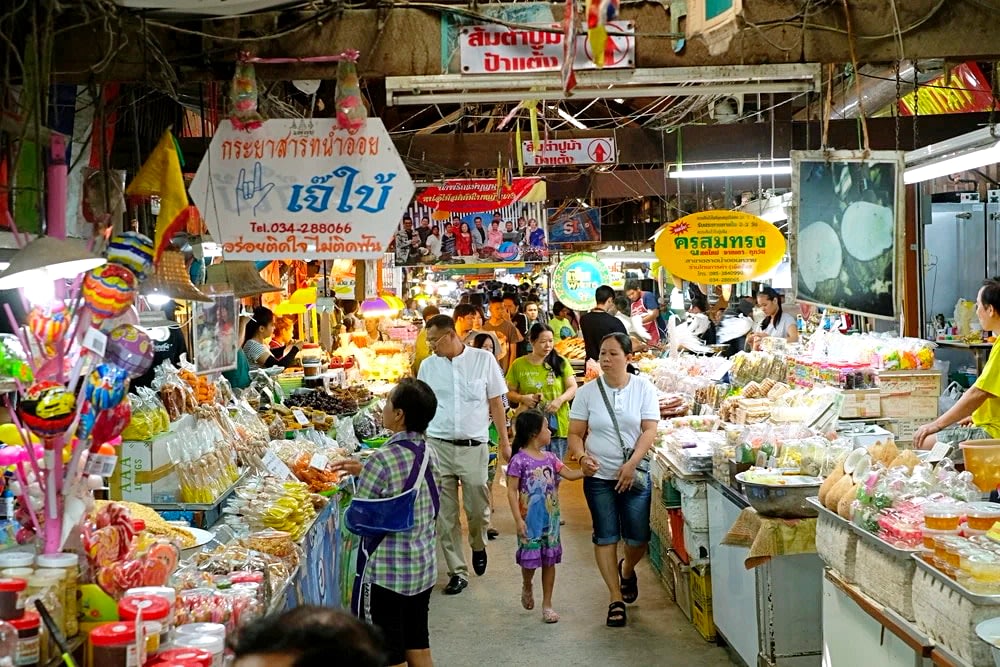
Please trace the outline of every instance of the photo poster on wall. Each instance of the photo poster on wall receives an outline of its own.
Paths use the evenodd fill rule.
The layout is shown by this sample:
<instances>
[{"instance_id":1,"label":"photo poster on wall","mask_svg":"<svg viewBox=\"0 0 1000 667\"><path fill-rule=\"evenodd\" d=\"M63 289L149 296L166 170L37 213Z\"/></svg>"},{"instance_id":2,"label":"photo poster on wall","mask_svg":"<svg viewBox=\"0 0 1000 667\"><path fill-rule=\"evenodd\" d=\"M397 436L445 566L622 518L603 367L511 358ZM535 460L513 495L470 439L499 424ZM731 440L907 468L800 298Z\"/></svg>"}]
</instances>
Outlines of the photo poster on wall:
<instances>
[{"instance_id":1,"label":"photo poster on wall","mask_svg":"<svg viewBox=\"0 0 1000 667\"><path fill-rule=\"evenodd\" d=\"M897 319L900 312L900 279L904 206L903 153L894 151L791 151L795 203L791 212L795 233L793 254L796 298L800 301L882 319Z\"/></svg>"},{"instance_id":2,"label":"photo poster on wall","mask_svg":"<svg viewBox=\"0 0 1000 667\"><path fill-rule=\"evenodd\" d=\"M593 243L601 241L601 222L600 209L592 207L567 207L561 208L550 208L547 213L548 221L548 236L551 247L558 248L564 245L583 243Z\"/></svg>"},{"instance_id":3,"label":"photo poster on wall","mask_svg":"<svg viewBox=\"0 0 1000 667\"><path fill-rule=\"evenodd\" d=\"M192 301L192 343L195 368L196 374L206 374L229 370L236 368L236 353L240 342L237 309L237 301L231 289L227 289L219 285L209 285L205 291L212 301Z\"/></svg>"},{"instance_id":4,"label":"photo poster on wall","mask_svg":"<svg viewBox=\"0 0 1000 667\"><path fill-rule=\"evenodd\" d=\"M440 268L507 268L528 263L546 263L549 258L549 243L546 226L545 182L537 178L514 178L508 183L498 184L496 179L457 179L419 189L404 213L394 236L391 250L397 267L420 266Z\"/></svg>"}]
</instances>

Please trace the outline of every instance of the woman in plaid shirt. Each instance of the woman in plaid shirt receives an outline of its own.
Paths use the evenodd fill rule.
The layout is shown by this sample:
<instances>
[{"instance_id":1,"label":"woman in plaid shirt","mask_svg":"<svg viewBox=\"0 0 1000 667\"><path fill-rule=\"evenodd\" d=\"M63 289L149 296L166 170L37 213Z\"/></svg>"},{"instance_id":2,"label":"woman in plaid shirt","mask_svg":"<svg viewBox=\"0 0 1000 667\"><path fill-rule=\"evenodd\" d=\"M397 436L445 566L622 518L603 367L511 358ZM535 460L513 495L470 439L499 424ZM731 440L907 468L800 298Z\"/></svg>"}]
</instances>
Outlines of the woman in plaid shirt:
<instances>
[{"instance_id":1,"label":"woman in plaid shirt","mask_svg":"<svg viewBox=\"0 0 1000 667\"><path fill-rule=\"evenodd\" d=\"M385 636L391 666L428 667L432 665L428 626L429 598L437 577L435 520L436 516L432 495L427 486L437 475L437 462L432 448L426 446L423 433L436 412L437 400L428 384L413 378L403 378L388 396L383 411L383 425L395 434L368 458L364 465L352 459L338 462L335 467L357 477L355 497L371 499L394 497L406 489L405 483L415 465L420 465L413 448L430 457L428 468L428 480L423 480L414 504L414 527L410 531L386 534L367 564L363 593L362 618L380 628Z\"/></svg>"}]
</instances>

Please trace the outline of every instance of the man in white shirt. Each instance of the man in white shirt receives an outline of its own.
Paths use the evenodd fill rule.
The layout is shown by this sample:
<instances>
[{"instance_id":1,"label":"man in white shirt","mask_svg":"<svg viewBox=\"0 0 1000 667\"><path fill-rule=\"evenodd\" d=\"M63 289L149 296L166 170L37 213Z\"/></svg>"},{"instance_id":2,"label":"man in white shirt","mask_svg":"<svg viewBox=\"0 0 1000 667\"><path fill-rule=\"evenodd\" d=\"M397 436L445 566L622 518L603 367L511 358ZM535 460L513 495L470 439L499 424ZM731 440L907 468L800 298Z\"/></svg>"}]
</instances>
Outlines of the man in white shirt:
<instances>
[{"instance_id":1,"label":"man in white shirt","mask_svg":"<svg viewBox=\"0 0 1000 667\"><path fill-rule=\"evenodd\" d=\"M502 397L507 391L505 380L495 359L488 351L466 346L458 336L452 318L440 314L427 322L427 342L434 354L421 364L417 377L429 385L437 397L439 409L426 430L427 441L437 452L441 505L438 520L438 538L446 559L450 580L444 592L450 595L458 594L467 587L469 576L462 543L457 484L461 482L474 570L477 575L483 575L487 567L486 536L489 499L487 484L489 426L491 418L497 424L506 424ZM510 459L510 445L505 427L498 430L501 458Z\"/></svg>"}]
</instances>

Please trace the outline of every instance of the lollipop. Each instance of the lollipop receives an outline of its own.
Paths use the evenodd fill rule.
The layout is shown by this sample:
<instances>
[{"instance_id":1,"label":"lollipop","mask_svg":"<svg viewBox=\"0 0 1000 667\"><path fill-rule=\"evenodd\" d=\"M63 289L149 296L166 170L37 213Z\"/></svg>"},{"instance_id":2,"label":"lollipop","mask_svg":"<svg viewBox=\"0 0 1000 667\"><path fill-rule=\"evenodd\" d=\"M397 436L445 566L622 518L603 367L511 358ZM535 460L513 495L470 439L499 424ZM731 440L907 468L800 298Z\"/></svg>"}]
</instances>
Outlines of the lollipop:
<instances>
[{"instance_id":1,"label":"lollipop","mask_svg":"<svg viewBox=\"0 0 1000 667\"><path fill-rule=\"evenodd\" d=\"M48 309L37 306L31 310L28 319L29 329L42 344L46 351L51 355L56 341L63 338L68 328L69 322L65 308L62 304L58 304L54 308Z\"/></svg>"},{"instance_id":2,"label":"lollipop","mask_svg":"<svg viewBox=\"0 0 1000 667\"><path fill-rule=\"evenodd\" d=\"M118 405L100 412L95 418L91 433L94 445L103 444L117 437L128 424L131 418L131 403L127 396Z\"/></svg>"},{"instance_id":3,"label":"lollipop","mask_svg":"<svg viewBox=\"0 0 1000 667\"><path fill-rule=\"evenodd\" d=\"M59 383L47 381L42 381L29 388L19 406L19 413L22 420L32 433L42 438L51 438L64 434L73 421L75 414L75 396Z\"/></svg>"},{"instance_id":4,"label":"lollipop","mask_svg":"<svg viewBox=\"0 0 1000 667\"><path fill-rule=\"evenodd\" d=\"M105 357L107 362L127 372L130 377L137 377L143 375L152 365L154 352L152 343L148 335L138 328L129 324L124 324L116 327L110 332Z\"/></svg>"},{"instance_id":5,"label":"lollipop","mask_svg":"<svg viewBox=\"0 0 1000 667\"><path fill-rule=\"evenodd\" d=\"M144 235L137 232L129 231L111 238L107 252L108 262L123 266L132 271L139 282L144 281L153 266L153 241Z\"/></svg>"},{"instance_id":6,"label":"lollipop","mask_svg":"<svg viewBox=\"0 0 1000 667\"><path fill-rule=\"evenodd\" d=\"M119 404L125 396L127 375L125 371L105 363L101 363L89 375L85 392L85 398L90 404L92 410L100 411L109 409Z\"/></svg>"},{"instance_id":7,"label":"lollipop","mask_svg":"<svg viewBox=\"0 0 1000 667\"><path fill-rule=\"evenodd\" d=\"M121 265L109 263L94 269L87 273L83 281L82 294L85 302L91 310L93 322L99 323L106 319L118 316L125 312L133 302L133 296L136 285L136 277L130 270Z\"/></svg>"}]
</instances>

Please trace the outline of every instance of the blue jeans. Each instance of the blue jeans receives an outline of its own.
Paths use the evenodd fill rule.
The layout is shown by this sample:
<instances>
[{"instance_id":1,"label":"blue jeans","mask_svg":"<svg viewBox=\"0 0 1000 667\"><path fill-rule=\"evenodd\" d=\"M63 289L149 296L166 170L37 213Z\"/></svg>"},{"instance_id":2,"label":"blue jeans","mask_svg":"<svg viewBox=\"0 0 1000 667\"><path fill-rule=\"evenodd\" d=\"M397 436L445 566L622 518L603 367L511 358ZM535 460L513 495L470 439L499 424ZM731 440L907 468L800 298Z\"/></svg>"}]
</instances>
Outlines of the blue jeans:
<instances>
[{"instance_id":1,"label":"blue jeans","mask_svg":"<svg viewBox=\"0 0 1000 667\"><path fill-rule=\"evenodd\" d=\"M561 462L565 460L568 447L568 439L563 437L558 437L552 436L547 447L547 450L557 456Z\"/></svg>"},{"instance_id":2,"label":"blue jeans","mask_svg":"<svg viewBox=\"0 0 1000 667\"><path fill-rule=\"evenodd\" d=\"M608 545L615 544L623 539L628 546L638 547L650 542L650 526L649 522L651 495L651 485L648 473L636 472L646 477L646 483L641 490L631 489L620 494L616 490L617 480L606 480L593 477L585 477L583 481L584 494L592 516L593 530L592 542L597 545Z\"/></svg>"}]
</instances>

